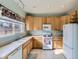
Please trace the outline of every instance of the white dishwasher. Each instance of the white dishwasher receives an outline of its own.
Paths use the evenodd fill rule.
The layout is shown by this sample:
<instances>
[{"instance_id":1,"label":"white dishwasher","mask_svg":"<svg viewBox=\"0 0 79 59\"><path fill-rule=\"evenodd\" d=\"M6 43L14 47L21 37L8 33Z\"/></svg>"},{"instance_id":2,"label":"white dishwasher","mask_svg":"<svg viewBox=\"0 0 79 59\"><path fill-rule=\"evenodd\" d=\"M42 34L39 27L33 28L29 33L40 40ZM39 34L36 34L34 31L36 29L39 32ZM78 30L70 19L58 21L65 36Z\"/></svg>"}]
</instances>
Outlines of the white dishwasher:
<instances>
[{"instance_id":1,"label":"white dishwasher","mask_svg":"<svg viewBox=\"0 0 79 59\"><path fill-rule=\"evenodd\" d=\"M15 51L13 51L8 57L8 59L22 59L22 47L17 48Z\"/></svg>"}]
</instances>

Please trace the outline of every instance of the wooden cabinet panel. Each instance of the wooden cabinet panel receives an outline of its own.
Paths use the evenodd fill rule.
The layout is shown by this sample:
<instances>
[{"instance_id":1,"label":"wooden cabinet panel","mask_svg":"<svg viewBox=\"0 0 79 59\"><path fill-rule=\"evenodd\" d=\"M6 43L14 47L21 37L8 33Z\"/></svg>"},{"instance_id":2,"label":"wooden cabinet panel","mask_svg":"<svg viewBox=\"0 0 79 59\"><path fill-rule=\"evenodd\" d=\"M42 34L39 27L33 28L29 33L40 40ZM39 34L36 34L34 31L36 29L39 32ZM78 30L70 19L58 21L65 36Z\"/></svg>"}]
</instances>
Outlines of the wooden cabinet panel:
<instances>
[{"instance_id":1,"label":"wooden cabinet panel","mask_svg":"<svg viewBox=\"0 0 79 59\"><path fill-rule=\"evenodd\" d=\"M33 40L33 48L36 49L41 49L43 45L42 41L42 37L41 39L35 38Z\"/></svg>"},{"instance_id":2,"label":"wooden cabinet panel","mask_svg":"<svg viewBox=\"0 0 79 59\"><path fill-rule=\"evenodd\" d=\"M38 17L33 17L34 25L33 29L35 30L39 30L39 22Z\"/></svg>"},{"instance_id":3,"label":"wooden cabinet panel","mask_svg":"<svg viewBox=\"0 0 79 59\"><path fill-rule=\"evenodd\" d=\"M52 31L52 26L53 28L52 23L52 17L47 17L47 24L50 24L51 25L51 29Z\"/></svg>"},{"instance_id":4,"label":"wooden cabinet panel","mask_svg":"<svg viewBox=\"0 0 79 59\"><path fill-rule=\"evenodd\" d=\"M30 43L30 52L32 50L33 46L33 39Z\"/></svg>"},{"instance_id":5,"label":"wooden cabinet panel","mask_svg":"<svg viewBox=\"0 0 79 59\"><path fill-rule=\"evenodd\" d=\"M38 30L42 30L42 26L43 22L42 24L42 18L39 17L38 20Z\"/></svg>"},{"instance_id":6,"label":"wooden cabinet panel","mask_svg":"<svg viewBox=\"0 0 79 59\"><path fill-rule=\"evenodd\" d=\"M29 54L32 49L32 39L27 46L28 46L28 52Z\"/></svg>"},{"instance_id":7,"label":"wooden cabinet panel","mask_svg":"<svg viewBox=\"0 0 79 59\"><path fill-rule=\"evenodd\" d=\"M52 26L52 18L51 17L47 17L47 24L51 24Z\"/></svg>"},{"instance_id":8,"label":"wooden cabinet panel","mask_svg":"<svg viewBox=\"0 0 79 59\"><path fill-rule=\"evenodd\" d=\"M60 17L55 17L54 20L54 30L60 30L61 28L61 24Z\"/></svg>"},{"instance_id":9,"label":"wooden cabinet panel","mask_svg":"<svg viewBox=\"0 0 79 59\"><path fill-rule=\"evenodd\" d=\"M76 10L77 11L72 11L70 14L70 23L78 23L78 11Z\"/></svg>"},{"instance_id":10,"label":"wooden cabinet panel","mask_svg":"<svg viewBox=\"0 0 79 59\"><path fill-rule=\"evenodd\" d=\"M22 51L23 49L22 55L23 59L27 59L28 55L32 49L32 40L29 40L29 41L23 44L23 46Z\"/></svg>"},{"instance_id":11,"label":"wooden cabinet panel","mask_svg":"<svg viewBox=\"0 0 79 59\"><path fill-rule=\"evenodd\" d=\"M62 44L61 40L55 40L54 43L54 48L58 49L56 48L62 48Z\"/></svg>"},{"instance_id":12,"label":"wooden cabinet panel","mask_svg":"<svg viewBox=\"0 0 79 59\"><path fill-rule=\"evenodd\" d=\"M32 16L28 16L27 18L26 16L26 26L27 30L33 30L33 17Z\"/></svg>"},{"instance_id":13,"label":"wooden cabinet panel","mask_svg":"<svg viewBox=\"0 0 79 59\"><path fill-rule=\"evenodd\" d=\"M58 37L54 38L53 44L54 42L54 48L57 48L55 49L59 48L63 48L63 39L61 38L57 38Z\"/></svg>"},{"instance_id":14,"label":"wooden cabinet panel","mask_svg":"<svg viewBox=\"0 0 79 59\"><path fill-rule=\"evenodd\" d=\"M66 24L70 23L71 22L78 22L78 16L77 18L78 14L77 16L77 11L72 11L69 15L61 16L51 16L45 17L31 16L27 16L26 18L27 22L26 20L26 25L27 29L32 30L41 30L42 29L42 25L45 24L51 24L52 26L52 30L63 30L63 25Z\"/></svg>"},{"instance_id":15,"label":"wooden cabinet panel","mask_svg":"<svg viewBox=\"0 0 79 59\"><path fill-rule=\"evenodd\" d=\"M42 20L43 24L47 24L47 17L42 17Z\"/></svg>"},{"instance_id":16,"label":"wooden cabinet panel","mask_svg":"<svg viewBox=\"0 0 79 59\"><path fill-rule=\"evenodd\" d=\"M27 45L24 49L23 47L23 53L22 51L23 55L22 53L23 57L22 55L23 59L27 59L28 53L28 51L27 47L28 49Z\"/></svg>"},{"instance_id":17,"label":"wooden cabinet panel","mask_svg":"<svg viewBox=\"0 0 79 59\"><path fill-rule=\"evenodd\" d=\"M52 29L53 30L54 30L54 26L55 20L54 22L55 18L53 17L51 17Z\"/></svg>"}]
</instances>

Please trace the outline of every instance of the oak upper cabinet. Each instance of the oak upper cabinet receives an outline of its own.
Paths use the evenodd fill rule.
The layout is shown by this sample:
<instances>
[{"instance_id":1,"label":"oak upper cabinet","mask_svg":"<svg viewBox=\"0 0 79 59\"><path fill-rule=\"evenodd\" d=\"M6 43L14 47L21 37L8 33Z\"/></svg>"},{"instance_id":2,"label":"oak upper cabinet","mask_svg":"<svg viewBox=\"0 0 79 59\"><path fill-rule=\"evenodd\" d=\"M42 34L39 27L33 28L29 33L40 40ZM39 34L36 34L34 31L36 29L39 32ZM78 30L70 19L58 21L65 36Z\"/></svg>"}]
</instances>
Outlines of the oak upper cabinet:
<instances>
[{"instance_id":1,"label":"oak upper cabinet","mask_svg":"<svg viewBox=\"0 0 79 59\"><path fill-rule=\"evenodd\" d=\"M51 24L52 26L52 17L47 17L47 24Z\"/></svg>"},{"instance_id":2,"label":"oak upper cabinet","mask_svg":"<svg viewBox=\"0 0 79 59\"><path fill-rule=\"evenodd\" d=\"M61 28L61 24L60 17L54 17L54 30L60 30Z\"/></svg>"},{"instance_id":3,"label":"oak upper cabinet","mask_svg":"<svg viewBox=\"0 0 79 59\"><path fill-rule=\"evenodd\" d=\"M43 26L42 17L39 17L38 21L40 22L38 22L39 26L38 24L39 30L42 30L42 24Z\"/></svg>"},{"instance_id":4,"label":"oak upper cabinet","mask_svg":"<svg viewBox=\"0 0 79 59\"><path fill-rule=\"evenodd\" d=\"M77 11L73 11L68 14L70 15L61 16L61 21L62 27L61 27L63 30L63 25L65 24L74 23L78 23L78 15Z\"/></svg>"},{"instance_id":5,"label":"oak upper cabinet","mask_svg":"<svg viewBox=\"0 0 79 59\"><path fill-rule=\"evenodd\" d=\"M33 17L31 16L27 16L26 19L26 26L27 30L31 30L29 31L33 30Z\"/></svg>"},{"instance_id":6,"label":"oak upper cabinet","mask_svg":"<svg viewBox=\"0 0 79 59\"><path fill-rule=\"evenodd\" d=\"M33 17L33 24L34 22L33 30L41 30L42 28L42 18L40 17Z\"/></svg>"},{"instance_id":7,"label":"oak upper cabinet","mask_svg":"<svg viewBox=\"0 0 79 59\"><path fill-rule=\"evenodd\" d=\"M42 20L43 18L42 17L32 16L27 16L26 19L26 26L27 30L31 30L29 31L34 30L41 30L42 28Z\"/></svg>"},{"instance_id":8,"label":"oak upper cabinet","mask_svg":"<svg viewBox=\"0 0 79 59\"><path fill-rule=\"evenodd\" d=\"M54 17L51 17L51 18L52 30L54 30L54 22L55 24L54 19L55 21Z\"/></svg>"},{"instance_id":9,"label":"oak upper cabinet","mask_svg":"<svg viewBox=\"0 0 79 59\"><path fill-rule=\"evenodd\" d=\"M38 17L33 17L33 24L34 22L33 30L38 30L39 28L39 22Z\"/></svg>"},{"instance_id":10,"label":"oak upper cabinet","mask_svg":"<svg viewBox=\"0 0 79 59\"><path fill-rule=\"evenodd\" d=\"M47 24L47 17L42 17L42 22L43 24Z\"/></svg>"},{"instance_id":11,"label":"oak upper cabinet","mask_svg":"<svg viewBox=\"0 0 79 59\"><path fill-rule=\"evenodd\" d=\"M61 25L61 30L63 30L63 25L69 23L70 19L69 15L65 15L67 16L62 16L61 19L61 23L60 21Z\"/></svg>"},{"instance_id":12,"label":"oak upper cabinet","mask_svg":"<svg viewBox=\"0 0 79 59\"><path fill-rule=\"evenodd\" d=\"M63 16L45 16L47 17L41 16L43 17L39 16L27 16L26 19L26 24L27 30L42 30L42 25L45 24L51 24L52 26L52 30L62 30L63 29L63 25L66 24L71 23L78 22L78 18L77 20L78 16L77 18L78 14L77 16L77 11L73 11L67 15Z\"/></svg>"},{"instance_id":13,"label":"oak upper cabinet","mask_svg":"<svg viewBox=\"0 0 79 59\"><path fill-rule=\"evenodd\" d=\"M76 10L75 11L71 11L73 12L70 14L70 23L78 23L78 11Z\"/></svg>"}]
</instances>

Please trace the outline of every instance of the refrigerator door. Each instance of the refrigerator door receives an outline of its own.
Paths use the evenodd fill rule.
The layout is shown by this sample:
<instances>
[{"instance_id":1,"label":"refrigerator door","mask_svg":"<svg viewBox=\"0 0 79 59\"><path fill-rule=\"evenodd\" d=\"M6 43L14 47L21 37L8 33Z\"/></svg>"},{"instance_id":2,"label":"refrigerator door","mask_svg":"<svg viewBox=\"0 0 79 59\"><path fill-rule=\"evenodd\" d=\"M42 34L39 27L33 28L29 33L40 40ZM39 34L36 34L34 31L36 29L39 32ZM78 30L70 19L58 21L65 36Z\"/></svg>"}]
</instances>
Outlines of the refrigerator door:
<instances>
[{"instance_id":1,"label":"refrigerator door","mask_svg":"<svg viewBox=\"0 0 79 59\"><path fill-rule=\"evenodd\" d=\"M63 47L65 57L68 59L72 59L73 49L70 48L64 45L64 49Z\"/></svg>"},{"instance_id":2,"label":"refrigerator door","mask_svg":"<svg viewBox=\"0 0 79 59\"><path fill-rule=\"evenodd\" d=\"M63 46L64 54L65 55L67 59L79 59L77 58L78 56L78 24L67 24L63 26L63 44L64 42Z\"/></svg>"},{"instance_id":3,"label":"refrigerator door","mask_svg":"<svg viewBox=\"0 0 79 59\"><path fill-rule=\"evenodd\" d=\"M73 45L75 45L75 41L77 43L76 41L78 41L77 36L78 36L77 31L77 27L78 29L77 24L66 24L68 25L64 25L63 28L63 40L64 38L63 43L65 44L72 48L76 47Z\"/></svg>"}]
</instances>

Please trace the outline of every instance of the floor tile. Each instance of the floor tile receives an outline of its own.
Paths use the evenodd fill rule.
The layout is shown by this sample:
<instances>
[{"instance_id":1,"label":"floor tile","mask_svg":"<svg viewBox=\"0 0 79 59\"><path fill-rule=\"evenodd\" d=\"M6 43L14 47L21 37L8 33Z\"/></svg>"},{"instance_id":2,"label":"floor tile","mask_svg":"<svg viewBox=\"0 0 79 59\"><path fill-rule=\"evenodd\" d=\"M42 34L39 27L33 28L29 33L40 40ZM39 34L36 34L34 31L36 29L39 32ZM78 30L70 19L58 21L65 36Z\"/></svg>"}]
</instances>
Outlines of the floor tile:
<instances>
[{"instance_id":1,"label":"floor tile","mask_svg":"<svg viewBox=\"0 0 79 59\"><path fill-rule=\"evenodd\" d=\"M47 50L37 49L33 49L30 54L28 58L29 59L65 59L64 55L63 54L63 50L61 49L51 50Z\"/></svg>"}]
</instances>

